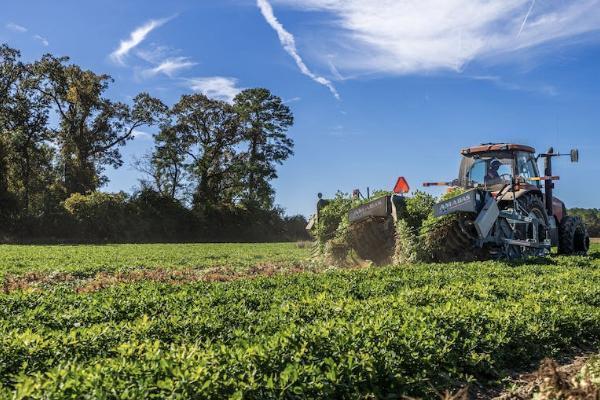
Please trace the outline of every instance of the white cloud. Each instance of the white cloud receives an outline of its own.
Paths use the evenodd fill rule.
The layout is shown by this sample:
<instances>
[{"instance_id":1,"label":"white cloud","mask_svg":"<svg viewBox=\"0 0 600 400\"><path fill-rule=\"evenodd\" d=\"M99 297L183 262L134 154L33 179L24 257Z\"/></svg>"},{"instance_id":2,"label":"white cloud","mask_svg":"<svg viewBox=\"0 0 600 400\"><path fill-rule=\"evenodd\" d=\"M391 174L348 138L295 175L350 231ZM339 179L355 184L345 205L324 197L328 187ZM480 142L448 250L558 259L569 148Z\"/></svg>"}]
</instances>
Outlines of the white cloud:
<instances>
[{"instance_id":1,"label":"white cloud","mask_svg":"<svg viewBox=\"0 0 600 400\"><path fill-rule=\"evenodd\" d=\"M120 64L124 64L124 60L128 53L142 42L150 32L168 22L172 18L164 18L166 19L150 20L141 26L132 31L129 38L121 41L118 48L110 54L111 59Z\"/></svg>"},{"instance_id":2,"label":"white cloud","mask_svg":"<svg viewBox=\"0 0 600 400\"><path fill-rule=\"evenodd\" d=\"M33 36L35 40L39 41L42 45L47 46L45 47L49 46L49 41L45 38L40 35L37 35L37 34Z\"/></svg>"},{"instance_id":3,"label":"white cloud","mask_svg":"<svg viewBox=\"0 0 600 400\"><path fill-rule=\"evenodd\" d=\"M533 9L533 8L535 5L535 0L531 0L531 4L525 16L518 32L517 37L521 34Z\"/></svg>"},{"instance_id":4,"label":"white cloud","mask_svg":"<svg viewBox=\"0 0 600 400\"><path fill-rule=\"evenodd\" d=\"M159 64L161 60L169 57L174 51L174 50L167 46L159 45L152 43L148 47L136 50L135 55L141 59L151 64Z\"/></svg>"},{"instance_id":5,"label":"white cloud","mask_svg":"<svg viewBox=\"0 0 600 400\"><path fill-rule=\"evenodd\" d=\"M283 103L287 104L300 101L301 99L301 97L292 97L292 98L284 100Z\"/></svg>"},{"instance_id":6,"label":"white cloud","mask_svg":"<svg viewBox=\"0 0 600 400\"><path fill-rule=\"evenodd\" d=\"M193 62L186 57L177 57L175 58L168 58L162 61L156 66L153 68L147 69L142 73L146 76L154 76L161 73L169 77L173 77L179 70L190 68L198 63Z\"/></svg>"},{"instance_id":7,"label":"white cloud","mask_svg":"<svg viewBox=\"0 0 600 400\"><path fill-rule=\"evenodd\" d=\"M293 58L301 72L316 82L327 87L329 89L336 99L339 99L339 94L333 85L329 80L314 73L308 68L299 54L296 47L294 36L285 29L275 16L272 8L270 4L267 0L257 0L257 4L263 16L269 25L275 30L282 45L285 51Z\"/></svg>"},{"instance_id":8,"label":"white cloud","mask_svg":"<svg viewBox=\"0 0 600 400\"><path fill-rule=\"evenodd\" d=\"M481 81L486 81L490 82L503 89L514 91L522 91L536 93L548 96L554 96L558 95L558 91L553 85L545 84L528 83L522 84L511 82L506 81L499 76L493 75L476 75L469 78Z\"/></svg>"},{"instance_id":9,"label":"white cloud","mask_svg":"<svg viewBox=\"0 0 600 400\"><path fill-rule=\"evenodd\" d=\"M28 31L29 30L25 27L15 23L11 22L10 22L5 25L6 29L10 30L14 32L23 33Z\"/></svg>"},{"instance_id":10,"label":"white cloud","mask_svg":"<svg viewBox=\"0 0 600 400\"><path fill-rule=\"evenodd\" d=\"M148 140L152 139L152 135L149 133L143 131L135 130L132 133L133 138L135 139Z\"/></svg>"},{"instance_id":11,"label":"white cloud","mask_svg":"<svg viewBox=\"0 0 600 400\"><path fill-rule=\"evenodd\" d=\"M535 4L532 0L383 0L376 1L360 0L273 0L302 10L324 12L331 16L329 24L322 26L326 31L319 35L318 47L324 64L333 59L337 67L343 70L364 73L380 73L403 74L443 70L461 71L467 63L478 59L499 57L504 58L520 50L600 31L600 0L579 0L575 1L549 0Z\"/></svg>"},{"instance_id":12,"label":"white cloud","mask_svg":"<svg viewBox=\"0 0 600 400\"><path fill-rule=\"evenodd\" d=\"M216 77L204 77L192 78L187 80L188 85L193 91L200 92L209 97L231 102L234 98L242 89L237 86L238 80L234 78L214 76Z\"/></svg>"}]
</instances>

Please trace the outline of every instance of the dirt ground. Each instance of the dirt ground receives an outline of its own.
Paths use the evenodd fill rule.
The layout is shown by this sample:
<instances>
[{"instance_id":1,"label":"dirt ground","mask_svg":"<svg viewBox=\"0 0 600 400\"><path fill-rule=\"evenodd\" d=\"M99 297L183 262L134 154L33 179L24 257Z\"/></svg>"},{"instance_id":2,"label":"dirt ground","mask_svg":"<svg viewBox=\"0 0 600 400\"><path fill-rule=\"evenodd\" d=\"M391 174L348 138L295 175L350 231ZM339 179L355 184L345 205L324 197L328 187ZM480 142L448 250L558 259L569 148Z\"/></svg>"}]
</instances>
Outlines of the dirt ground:
<instances>
[{"instance_id":1,"label":"dirt ground","mask_svg":"<svg viewBox=\"0 0 600 400\"><path fill-rule=\"evenodd\" d=\"M590 376L581 376L582 369L586 363L595 353L590 351L576 350L571 354L557 360L549 359L544 359L536 370L521 372L516 372L509 377L504 384L493 387L483 387L473 386L464 388L456 392L440 395L440 399L449 400L580 400L600 400L600 388L591 382Z\"/></svg>"},{"instance_id":2,"label":"dirt ground","mask_svg":"<svg viewBox=\"0 0 600 400\"><path fill-rule=\"evenodd\" d=\"M32 272L20 275L6 275L1 283L0 290L6 294L18 290L43 290L59 284L68 285L74 288L78 293L92 292L120 284L129 284L148 281L171 284L184 284L198 281L213 282L225 282L240 279L250 279L265 276L292 274L303 272L319 272L319 268L308 266L285 266L273 264L261 264L239 271L225 266L202 269L185 268L181 269L169 269L159 268L147 269L143 268L120 272L99 272L90 276L80 277L70 273L56 273Z\"/></svg>"}]
</instances>

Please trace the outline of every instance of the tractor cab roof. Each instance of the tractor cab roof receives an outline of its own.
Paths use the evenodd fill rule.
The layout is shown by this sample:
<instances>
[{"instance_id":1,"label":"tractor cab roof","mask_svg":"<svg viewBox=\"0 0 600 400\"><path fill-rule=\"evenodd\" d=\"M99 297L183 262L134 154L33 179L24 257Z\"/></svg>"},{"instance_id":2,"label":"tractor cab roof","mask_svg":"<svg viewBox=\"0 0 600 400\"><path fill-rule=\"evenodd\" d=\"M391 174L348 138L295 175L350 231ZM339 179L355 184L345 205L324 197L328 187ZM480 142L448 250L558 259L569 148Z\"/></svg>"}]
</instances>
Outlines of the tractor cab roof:
<instances>
[{"instance_id":1,"label":"tractor cab roof","mask_svg":"<svg viewBox=\"0 0 600 400\"><path fill-rule=\"evenodd\" d=\"M468 157L477 154L481 153L494 152L508 152L519 151L531 153L535 153L535 149L529 146L517 144L497 143L486 143L480 145L462 149L461 154Z\"/></svg>"}]
</instances>

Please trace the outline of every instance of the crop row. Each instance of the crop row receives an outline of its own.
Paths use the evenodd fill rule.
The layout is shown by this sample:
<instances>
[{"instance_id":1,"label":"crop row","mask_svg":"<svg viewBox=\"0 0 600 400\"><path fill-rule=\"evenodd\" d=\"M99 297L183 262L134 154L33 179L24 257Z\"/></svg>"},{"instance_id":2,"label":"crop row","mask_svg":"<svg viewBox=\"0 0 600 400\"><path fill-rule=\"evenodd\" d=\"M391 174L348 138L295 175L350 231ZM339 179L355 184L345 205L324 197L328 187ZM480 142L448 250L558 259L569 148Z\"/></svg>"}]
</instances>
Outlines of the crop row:
<instances>
[{"instance_id":1,"label":"crop row","mask_svg":"<svg viewBox=\"0 0 600 400\"><path fill-rule=\"evenodd\" d=\"M35 272L56 273L71 273L85 277L101 271L125 271L141 267L148 268L178 269L183 268L202 269L225 266L229 268L242 271L248 267L265 264L286 265L297 265L304 262L310 251L306 248L301 248L294 243L203 243L201 244L124 244L102 245L0 245L0 279L4 276Z\"/></svg>"},{"instance_id":2,"label":"crop row","mask_svg":"<svg viewBox=\"0 0 600 400\"><path fill-rule=\"evenodd\" d=\"M381 397L407 395L430 396L433 389L450 389L474 380L485 381L500 379L508 369L522 367L575 346L593 346L600 338L600 269L594 253L591 257L557 258L533 265L510 265L492 262L464 264L426 264L264 278L223 283L198 282L177 286L153 282L119 285L91 293L76 293L68 287L57 286L45 291L15 291L0 297L0 396L23 398L148 398L152 397L249 398L334 397L338 398Z\"/></svg>"}]
</instances>

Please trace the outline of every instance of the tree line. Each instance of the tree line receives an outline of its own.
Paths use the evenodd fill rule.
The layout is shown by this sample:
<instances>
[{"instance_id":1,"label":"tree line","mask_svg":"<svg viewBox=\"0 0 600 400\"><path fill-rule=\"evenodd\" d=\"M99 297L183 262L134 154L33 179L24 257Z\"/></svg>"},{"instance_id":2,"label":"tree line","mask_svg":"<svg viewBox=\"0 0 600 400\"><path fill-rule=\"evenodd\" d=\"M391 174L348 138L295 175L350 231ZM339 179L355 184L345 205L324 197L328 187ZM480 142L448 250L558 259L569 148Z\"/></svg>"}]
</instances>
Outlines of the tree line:
<instances>
[{"instance_id":1,"label":"tree line","mask_svg":"<svg viewBox=\"0 0 600 400\"><path fill-rule=\"evenodd\" d=\"M274 205L274 190L271 183L277 176L277 167L293 154L294 143L287 133L294 121L291 109L279 98L263 87L243 90L229 103L198 94L185 94L171 107L147 93L140 93L128 104L110 99L107 93L114 80L110 76L90 71L70 62L69 57L58 57L48 54L33 62L23 62L18 50L3 44L0 49L0 229L4 240L52 239L81 241L212 240L290 240L304 237L304 217L285 217L282 209ZM132 194L100 192L100 188L108 182L105 172L107 167L120 168L123 164L121 149L140 129L156 128L153 151L137 159L134 165L141 175L139 188Z\"/></svg>"},{"instance_id":2,"label":"tree line","mask_svg":"<svg viewBox=\"0 0 600 400\"><path fill-rule=\"evenodd\" d=\"M587 228L590 237L600 238L600 209L593 209L573 208L568 210L569 214L581 217Z\"/></svg>"}]
</instances>

